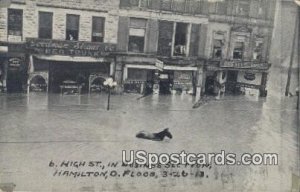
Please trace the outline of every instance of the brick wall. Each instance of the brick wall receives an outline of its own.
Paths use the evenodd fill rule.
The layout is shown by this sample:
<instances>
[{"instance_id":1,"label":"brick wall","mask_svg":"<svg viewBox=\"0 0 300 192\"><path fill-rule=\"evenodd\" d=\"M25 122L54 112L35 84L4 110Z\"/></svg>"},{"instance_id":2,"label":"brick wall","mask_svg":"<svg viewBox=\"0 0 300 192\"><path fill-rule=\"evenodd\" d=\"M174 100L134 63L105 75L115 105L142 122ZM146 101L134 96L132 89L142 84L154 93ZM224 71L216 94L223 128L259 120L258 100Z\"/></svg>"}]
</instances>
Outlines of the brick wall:
<instances>
[{"instance_id":1,"label":"brick wall","mask_svg":"<svg viewBox=\"0 0 300 192\"><path fill-rule=\"evenodd\" d=\"M80 15L79 41L91 41L92 20L92 16L105 17L105 33L104 42L115 43L117 42L117 36L118 20L117 11L119 4L118 0L72 0L28 0L24 3L13 3L9 8L23 9L23 42L28 37L34 38L38 38L38 12L40 11L53 12L53 39L57 39L64 40L66 31L66 14L73 14ZM7 41L7 8L2 8L0 11L0 41Z\"/></svg>"}]
</instances>

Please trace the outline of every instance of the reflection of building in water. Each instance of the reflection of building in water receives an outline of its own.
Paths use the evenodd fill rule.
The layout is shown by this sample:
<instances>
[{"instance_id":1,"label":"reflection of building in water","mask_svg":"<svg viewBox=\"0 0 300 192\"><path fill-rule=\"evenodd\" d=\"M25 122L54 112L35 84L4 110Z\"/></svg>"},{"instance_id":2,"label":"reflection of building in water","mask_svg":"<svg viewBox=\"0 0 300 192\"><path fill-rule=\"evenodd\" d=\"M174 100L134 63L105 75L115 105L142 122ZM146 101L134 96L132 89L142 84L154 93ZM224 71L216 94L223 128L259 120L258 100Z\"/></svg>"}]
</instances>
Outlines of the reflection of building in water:
<instances>
[{"instance_id":1,"label":"reflection of building in water","mask_svg":"<svg viewBox=\"0 0 300 192\"><path fill-rule=\"evenodd\" d=\"M268 58L273 26L274 2L265 0L225 0L221 2L210 2L206 0L169 0L165 1L149 0L142 0L84 1L66 1L68 2L39 0L30 1L14 0L10 7L1 9L0 22L4 27L0 28L0 36L1 53L2 85L10 91L20 91L29 85L29 89L46 90L57 92L62 82L66 80L75 81L87 91L94 87L101 91L101 87L92 82L102 82L102 79L91 82L95 77L104 78L113 75L119 86L119 91L149 93L153 91L163 93L190 93L198 96L202 93L220 94L221 92L236 93L247 90L265 95L265 88L269 67ZM45 80L37 80L36 76Z\"/></svg>"}]
</instances>

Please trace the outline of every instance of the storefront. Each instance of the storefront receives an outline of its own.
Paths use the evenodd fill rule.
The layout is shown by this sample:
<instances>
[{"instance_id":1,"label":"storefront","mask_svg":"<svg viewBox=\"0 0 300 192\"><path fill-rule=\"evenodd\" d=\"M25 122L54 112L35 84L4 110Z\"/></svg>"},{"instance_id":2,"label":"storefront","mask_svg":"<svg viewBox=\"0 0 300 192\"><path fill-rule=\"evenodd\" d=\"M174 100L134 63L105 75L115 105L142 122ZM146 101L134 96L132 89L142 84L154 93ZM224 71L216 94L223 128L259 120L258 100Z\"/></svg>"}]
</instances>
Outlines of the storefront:
<instances>
[{"instance_id":1,"label":"storefront","mask_svg":"<svg viewBox=\"0 0 300 192\"><path fill-rule=\"evenodd\" d=\"M68 89L81 93L104 90L103 87L103 80L114 75L115 63L115 58L109 54L115 51L115 45L111 44L103 43L80 42L72 41L45 40L40 39L27 39L27 48L30 54L29 59L29 66L28 91L48 91L57 93L59 92L63 93Z\"/></svg>"},{"instance_id":2,"label":"storefront","mask_svg":"<svg viewBox=\"0 0 300 192\"><path fill-rule=\"evenodd\" d=\"M24 91L24 87L26 90L27 69L26 60L25 47L23 44L19 44L15 43L16 44L6 44L4 45L0 44L0 92L16 93Z\"/></svg>"},{"instance_id":3,"label":"storefront","mask_svg":"<svg viewBox=\"0 0 300 192\"><path fill-rule=\"evenodd\" d=\"M170 64L158 59L155 57L147 58L131 57L127 56L123 61L124 65L123 74L123 79L124 91L127 92L145 94L153 93L158 94L180 94L182 93L195 94L195 87L198 68L193 64L185 65L178 63L172 63Z\"/></svg>"}]
</instances>

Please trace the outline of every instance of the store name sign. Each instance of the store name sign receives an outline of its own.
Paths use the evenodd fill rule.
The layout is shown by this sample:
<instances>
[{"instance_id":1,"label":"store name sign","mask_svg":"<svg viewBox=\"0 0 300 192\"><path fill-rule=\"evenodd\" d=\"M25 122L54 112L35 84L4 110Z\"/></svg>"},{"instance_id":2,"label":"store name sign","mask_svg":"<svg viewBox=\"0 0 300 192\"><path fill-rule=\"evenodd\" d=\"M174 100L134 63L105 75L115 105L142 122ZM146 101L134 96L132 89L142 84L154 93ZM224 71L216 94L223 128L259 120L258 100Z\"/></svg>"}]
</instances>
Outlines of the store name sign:
<instances>
[{"instance_id":1,"label":"store name sign","mask_svg":"<svg viewBox=\"0 0 300 192\"><path fill-rule=\"evenodd\" d=\"M67 41L55 40L43 39L27 38L27 49L33 54L54 55L80 56L100 57L105 56L112 52L115 52L116 48L116 44L104 43L87 42L75 41Z\"/></svg>"},{"instance_id":2,"label":"store name sign","mask_svg":"<svg viewBox=\"0 0 300 192\"><path fill-rule=\"evenodd\" d=\"M219 67L238 68L255 68L266 69L270 66L269 65L268 63L257 62L251 61L226 61L220 64L222 65Z\"/></svg>"}]
</instances>

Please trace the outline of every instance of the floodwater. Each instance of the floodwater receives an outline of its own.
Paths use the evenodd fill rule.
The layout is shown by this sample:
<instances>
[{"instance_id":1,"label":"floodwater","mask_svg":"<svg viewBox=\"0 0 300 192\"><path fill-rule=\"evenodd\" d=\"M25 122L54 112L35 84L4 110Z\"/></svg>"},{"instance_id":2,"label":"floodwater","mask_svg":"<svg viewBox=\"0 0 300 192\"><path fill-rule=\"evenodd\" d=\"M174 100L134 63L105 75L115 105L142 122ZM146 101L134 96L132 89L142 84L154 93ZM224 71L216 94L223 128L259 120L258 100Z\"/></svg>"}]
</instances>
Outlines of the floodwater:
<instances>
[{"instance_id":1,"label":"floodwater","mask_svg":"<svg viewBox=\"0 0 300 192\"><path fill-rule=\"evenodd\" d=\"M46 192L91 192L110 191L131 192L166 191L251 192L280 192L291 191L292 183L292 174L299 175L299 149L297 144L299 137L297 120L296 97L284 98L278 97L271 92L267 98L256 98L249 96L226 96L218 100L213 100L198 108L193 110L194 98L188 95L156 95L138 99L139 95L111 95L111 110L106 110L107 94L96 94L76 96L72 95L67 95L32 93L28 96L24 94L0 95L0 185L16 184L15 191ZM122 162L122 150L143 150L149 153L179 153L183 150L189 153L220 153L222 149L227 153L236 153L238 157L244 153L277 153L279 158L279 165L223 166L213 165L204 168L178 167L169 169L157 168L150 170L143 168L129 168L132 172L145 171L153 171L159 176L155 178L140 176L122 176L123 167L117 167L116 170L121 172L121 176L104 178L100 177L90 177L54 176L55 171L101 171L103 167L90 167L86 165L79 167L60 167L62 161L78 161L82 162L99 161L106 165L110 162ZM160 142L140 139L135 138L135 134L142 130L153 132L162 130L167 127L171 130L173 139ZM164 177L160 175L162 171L182 173L183 169L191 174L187 177L170 175ZM191 176L198 171L203 171L204 175ZM50 161L55 163L55 167L49 166Z\"/></svg>"}]
</instances>

